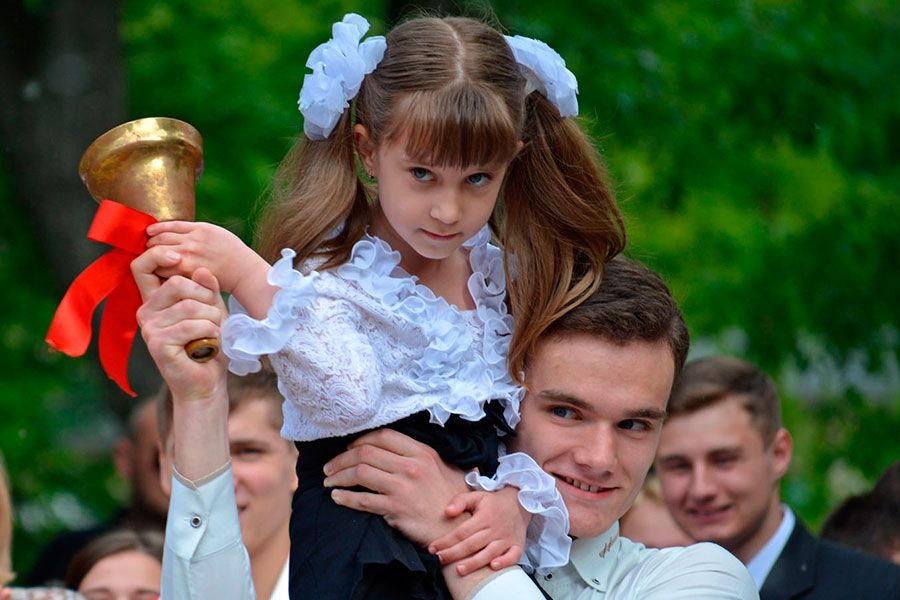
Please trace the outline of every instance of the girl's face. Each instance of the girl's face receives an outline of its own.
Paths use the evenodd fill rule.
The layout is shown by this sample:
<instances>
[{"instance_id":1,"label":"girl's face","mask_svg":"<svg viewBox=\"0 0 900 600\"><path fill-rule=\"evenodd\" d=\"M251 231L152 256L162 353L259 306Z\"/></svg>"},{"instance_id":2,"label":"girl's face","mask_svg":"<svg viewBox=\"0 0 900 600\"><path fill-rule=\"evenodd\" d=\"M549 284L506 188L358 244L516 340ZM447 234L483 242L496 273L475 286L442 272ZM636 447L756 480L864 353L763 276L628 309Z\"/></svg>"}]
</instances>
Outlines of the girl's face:
<instances>
[{"instance_id":1,"label":"girl's face","mask_svg":"<svg viewBox=\"0 0 900 600\"><path fill-rule=\"evenodd\" d=\"M442 260L454 254L464 242L476 234L487 222L493 211L510 163L506 162L462 168L433 166L412 160L406 153L404 139L372 148L363 128L357 130L357 144L363 164L368 172L377 178L379 203L381 210L373 224L373 232L401 253L405 264L414 264L421 259Z\"/></svg>"},{"instance_id":2,"label":"girl's face","mask_svg":"<svg viewBox=\"0 0 900 600\"><path fill-rule=\"evenodd\" d=\"M97 562L85 576L77 590L88 600L158 600L160 592L161 564L157 559L137 550L129 550L110 555Z\"/></svg>"}]
</instances>

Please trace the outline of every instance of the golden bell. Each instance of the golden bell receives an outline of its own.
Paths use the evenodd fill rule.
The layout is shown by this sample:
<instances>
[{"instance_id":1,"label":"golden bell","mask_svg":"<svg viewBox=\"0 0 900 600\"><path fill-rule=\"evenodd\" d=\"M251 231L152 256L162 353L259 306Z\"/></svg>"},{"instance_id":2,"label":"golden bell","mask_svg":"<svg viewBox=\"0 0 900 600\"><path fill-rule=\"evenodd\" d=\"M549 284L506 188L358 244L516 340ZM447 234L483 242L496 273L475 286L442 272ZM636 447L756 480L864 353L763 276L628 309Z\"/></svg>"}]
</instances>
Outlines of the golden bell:
<instances>
[{"instance_id":1,"label":"golden bell","mask_svg":"<svg viewBox=\"0 0 900 600\"><path fill-rule=\"evenodd\" d=\"M141 119L122 124L108 131L95 140L84 153L79 165L79 173L90 193L98 201L109 199L148 214L161 221L194 219L195 187L203 168L202 139L198 131L188 123L176 119L156 117Z\"/></svg>"},{"instance_id":2,"label":"golden bell","mask_svg":"<svg viewBox=\"0 0 900 600\"><path fill-rule=\"evenodd\" d=\"M203 166L202 139L198 131L188 123L172 118L154 117L127 122L108 131L95 140L84 153L79 164L79 173L92 197L99 202L108 199L150 215L160 221L175 220L193 221L195 213L195 185L201 174ZM219 348L218 339L194 340L186 345L186 350L194 361L204 362L216 356Z\"/></svg>"}]
</instances>

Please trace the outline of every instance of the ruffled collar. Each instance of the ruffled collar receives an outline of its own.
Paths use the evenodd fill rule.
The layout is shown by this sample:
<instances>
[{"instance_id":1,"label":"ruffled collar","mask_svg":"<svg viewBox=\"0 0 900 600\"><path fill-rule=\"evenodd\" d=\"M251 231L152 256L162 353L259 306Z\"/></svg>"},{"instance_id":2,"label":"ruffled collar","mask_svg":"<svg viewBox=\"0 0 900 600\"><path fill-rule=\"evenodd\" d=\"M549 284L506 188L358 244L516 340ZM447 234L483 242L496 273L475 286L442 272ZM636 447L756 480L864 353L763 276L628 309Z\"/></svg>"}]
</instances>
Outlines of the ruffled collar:
<instances>
[{"instance_id":1,"label":"ruffled collar","mask_svg":"<svg viewBox=\"0 0 900 600\"><path fill-rule=\"evenodd\" d=\"M469 261L472 271L468 281L468 289L475 304L475 310L461 310L449 303L400 267L401 254L379 237L367 234L354 245L349 260L336 268L336 275L348 281L354 282L366 293L392 313L420 327L427 341L427 346L412 368L412 374L417 381L454 387L454 382L468 382L451 391L450 398L430 409L432 421L443 424L450 414L459 414L470 420L476 420L484 416L483 405L489 398L506 398L504 415L510 427L515 427L519 419L518 408L523 393L508 374L507 357L513 322L505 303L506 288L502 252L490 242L490 231L486 226L463 245L469 249ZM471 319L474 315L480 323L481 340L474 339Z\"/></svg>"},{"instance_id":2,"label":"ruffled collar","mask_svg":"<svg viewBox=\"0 0 900 600\"><path fill-rule=\"evenodd\" d=\"M449 310L461 316L471 313L479 313L483 306L506 315L505 298L506 289L502 253L499 248L490 244L491 235L490 228L486 225L462 245L469 250L469 263L472 273L468 280L467 286L476 308L471 310L460 309L434 293L429 287L418 283L418 277L409 273L400 265L401 254L382 239L368 232L353 246L349 260L335 269L338 275L346 279L357 281L366 292L393 309L402 297L408 301L410 295L416 296L421 302L441 312Z\"/></svg>"}]
</instances>

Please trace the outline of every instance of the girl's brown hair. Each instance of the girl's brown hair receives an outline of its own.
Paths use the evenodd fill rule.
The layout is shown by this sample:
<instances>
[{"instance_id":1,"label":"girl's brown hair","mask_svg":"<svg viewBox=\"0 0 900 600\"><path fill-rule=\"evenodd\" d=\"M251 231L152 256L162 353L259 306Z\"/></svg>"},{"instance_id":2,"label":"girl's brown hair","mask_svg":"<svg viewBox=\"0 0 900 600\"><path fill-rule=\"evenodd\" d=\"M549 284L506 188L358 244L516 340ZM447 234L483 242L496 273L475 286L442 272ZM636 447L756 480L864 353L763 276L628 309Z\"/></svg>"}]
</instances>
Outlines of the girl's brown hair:
<instances>
[{"instance_id":1,"label":"girl's brown hair","mask_svg":"<svg viewBox=\"0 0 900 600\"><path fill-rule=\"evenodd\" d=\"M103 559L123 552L136 551L155 559L162 563L164 540L162 533L154 530L143 530L119 529L105 534L93 540L75 554L70 562L66 572L65 583L67 588L77 590L89 572Z\"/></svg>"},{"instance_id":2,"label":"girl's brown hair","mask_svg":"<svg viewBox=\"0 0 900 600\"><path fill-rule=\"evenodd\" d=\"M355 104L355 117L375 144L403 140L408 154L415 160L440 166L466 167L512 160L492 226L504 249L511 310L516 322L509 351L509 370L517 380L524 366L525 358L547 326L591 294L599 284L605 262L624 248L624 225L599 156L574 120L561 118L557 109L538 92L524 96L525 81L504 37L494 29L471 18L422 18L401 23L386 36L387 47L383 60L364 81ZM352 133L351 110L346 110L329 139L314 142L301 136L280 166L273 185L271 201L262 216L258 233L258 251L269 261L277 260L281 248L290 247L297 251L299 264L311 256L322 260L320 268L330 268L345 262L368 224L375 199L374 190L358 176Z\"/></svg>"}]
</instances>

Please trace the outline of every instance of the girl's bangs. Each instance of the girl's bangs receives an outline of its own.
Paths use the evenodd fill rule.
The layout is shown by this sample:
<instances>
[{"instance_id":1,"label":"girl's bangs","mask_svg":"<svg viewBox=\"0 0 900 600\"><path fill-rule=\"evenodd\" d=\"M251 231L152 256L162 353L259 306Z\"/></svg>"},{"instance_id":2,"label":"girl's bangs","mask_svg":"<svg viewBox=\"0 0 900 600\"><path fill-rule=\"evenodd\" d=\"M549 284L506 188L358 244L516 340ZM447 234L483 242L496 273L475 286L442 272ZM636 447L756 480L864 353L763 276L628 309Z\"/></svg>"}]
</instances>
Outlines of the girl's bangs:
<instances>
[{"instance_id":1,"label":"girl's bangs","mask_svg":"<svg viewBox=\"0 0 900 600\"><path fill-rule=\"evenodd\" d=\"M412 160L427 165L457 168L506 162L514 157L518 149L519 134L507 106L499 96L484 87L470 84L464 84L438 90L415 91L404 95L396 104L392 122L385 135L386 142L405 140L405 151Z\"/></svg>"}]
</instances>

